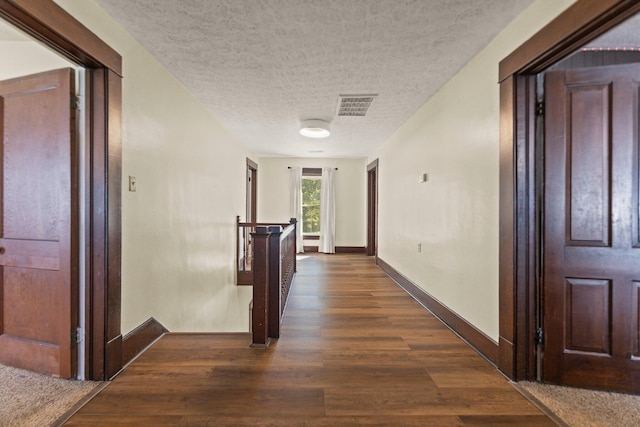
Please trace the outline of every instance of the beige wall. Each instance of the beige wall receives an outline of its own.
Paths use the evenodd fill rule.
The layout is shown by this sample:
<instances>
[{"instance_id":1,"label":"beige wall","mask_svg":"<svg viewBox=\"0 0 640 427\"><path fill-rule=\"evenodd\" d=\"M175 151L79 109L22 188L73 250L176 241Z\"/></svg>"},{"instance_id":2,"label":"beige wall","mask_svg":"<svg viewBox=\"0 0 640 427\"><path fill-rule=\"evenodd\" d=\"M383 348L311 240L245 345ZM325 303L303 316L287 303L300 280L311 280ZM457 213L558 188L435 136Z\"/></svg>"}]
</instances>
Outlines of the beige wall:
<instances>
[{"instance_id":1,"label":"beige wall","mask_svg":"<svg viewBox=\"0 0 640 427\"><path fill-rule=\"evenodd\" d=\"M538 0L499 35L393 135L370 156L370 160L379 157L379 256L412 281L494 340L498 341L498 266L499 112L498 63L511 52L573 2L569 0ZM425 183L417 183L420 173L429 173L429 180ZM422 252L417 251L418 242L422 244Z\"/></svg>"},{"instance_id":2,"label":"beige wall","mask_svg":"<svg viewBox=\"0 0 640 427\"><path fill-rule=\"evenodd\" d=\"M259 159L258 178L258 222L287 222L290 217L289 171L288 166L312 167L338 167L335 175L336 193L336 246L365 246L366 234L366 217L365 213L366 205L366 163L364 158L347 159L297 158L273 158L267 157ZM305 241L305 245L317 245L317 241Z\"/></svg>"},{"instance_id":3,"label":"beige wall","mask_svg":"<svg viewBox=\"0 0 640 427\"><path fill-rule=\"evenodd\" d=\"M122 332L127 333L153 315L171 331L248 331L251 288L235 286L235 216L245 212L245 158L250 155L246 147L227 132L192 95L147 52L91 0L56 0L59 4L123 56L123 167L122 212ZM137 192L128 192L127 183L129 174L137 178Z\"/></svg>"},{"instance_id":4,"label":"beige wall","mask_svg":"<svg viewBox=\"0 0 640 427\"><path fill-rule=\"evenodd\" d=\"M0 58L12 58L9 60L0 60L0 80L3 80L50 70L69 67L75 66L62 58L35 42L29 41L16 41L18 40L6 41L0 40Z\"/></svg>"},{"instance_id":5,"label":"beige wall","mask_svg":"<svg viewBox=\"0 0 640 427\"><path fill-rule=\"evenodd\" d=\"M249 151L235 139L144 50L91 1L57 0L61 5L123 55L124 67L123 108L124 117L123 180L123 333L130 330L152 315L172 330L247 330L250 288L234 286L234 215L245 213L244 163ZM497 63L573 1L569 0L538 0L397 131L395 135L369 157L380 159L379 256L496 341L498 334L498 105ZM288 218L288 166L339 166L338 178L337 246L363 246L365 242L365 159L284 159L260 158L259 163L258 220L279 222ZM128 175L137 176L138 192L129 194L124 187ZM420 185L416 180L423 171L429 173L429 182ZM422 243L422 253L417 252L417 242Z\"/></svg>"}]
</instances>

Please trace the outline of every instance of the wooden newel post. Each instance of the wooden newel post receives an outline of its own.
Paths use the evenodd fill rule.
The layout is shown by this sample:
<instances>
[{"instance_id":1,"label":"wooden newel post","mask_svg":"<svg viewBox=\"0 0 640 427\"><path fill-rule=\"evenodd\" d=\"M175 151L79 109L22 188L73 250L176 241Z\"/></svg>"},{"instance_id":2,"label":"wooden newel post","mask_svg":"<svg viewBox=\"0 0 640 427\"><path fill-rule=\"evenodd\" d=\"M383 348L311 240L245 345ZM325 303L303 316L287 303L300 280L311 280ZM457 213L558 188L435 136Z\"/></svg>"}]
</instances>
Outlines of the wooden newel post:
<instances>
[{"instance_id":1,"label":"wooden newel post","mask_svg":"<svg viewBox=\"0 0 640 427\"><path fill-rule=\"evenodd\" d=\"M279 338L280 328L281 292L280 287L282 281L280 240L282 233L282 226L269 226L270 237L269 238L269 257L270 261L269 280L269 306L268 310L269 320L269 337L274 338Z\"/></svg>"},{"instance_id":2,"label":"wooden newel post","mask_svg":"<svg viewBox=\"0 0 640 427\"><path fill-rule=\"evenodd\" d=\"M251 347L263 348L267 348L270 344L268 319L269 315L269 294L268 290L269 286L269 239L270 233L267 226L256 226L256 232L251 233L253 244L253 299L252 322L253 339Z\"/></svg>"}]
</instances>

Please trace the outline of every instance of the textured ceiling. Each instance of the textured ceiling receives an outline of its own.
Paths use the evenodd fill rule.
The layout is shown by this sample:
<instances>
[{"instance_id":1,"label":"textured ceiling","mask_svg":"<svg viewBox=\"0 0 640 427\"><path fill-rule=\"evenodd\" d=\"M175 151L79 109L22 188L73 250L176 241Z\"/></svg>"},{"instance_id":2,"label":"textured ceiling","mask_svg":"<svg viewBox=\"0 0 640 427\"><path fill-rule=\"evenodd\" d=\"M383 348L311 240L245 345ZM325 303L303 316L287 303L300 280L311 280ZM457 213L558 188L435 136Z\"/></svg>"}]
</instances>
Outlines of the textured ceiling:
<instances>
[{"instance_id":1,"label":"textured ceiling","mask_svg":"<svg viewBox=\"0 0 640 427\"><path fill-rule=\"evenodd\" d=\"M259 155L315 157L339 157L366 156L377 145L389 137L480 50L530 4L533 0L97 0L102 7L165 66L181 83L204 103L218 120ZM336 109L339 95L378 94L366 117L336 117ZM311 140L298 135L300 121L305 119L323 119L331 122L332 135L324 140Z\"/></svg>"}]
</instances>

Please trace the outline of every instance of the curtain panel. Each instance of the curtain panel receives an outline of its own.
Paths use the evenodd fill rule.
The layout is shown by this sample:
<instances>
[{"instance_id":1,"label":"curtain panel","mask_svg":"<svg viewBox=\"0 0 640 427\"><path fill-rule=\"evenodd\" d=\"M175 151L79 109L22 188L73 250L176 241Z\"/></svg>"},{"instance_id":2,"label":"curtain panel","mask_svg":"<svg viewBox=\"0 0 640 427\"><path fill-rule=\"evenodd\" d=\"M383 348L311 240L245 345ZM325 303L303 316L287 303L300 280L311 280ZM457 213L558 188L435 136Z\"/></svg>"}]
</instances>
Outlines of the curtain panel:
<instances>
[{"instance_id":1,"label":"curtain panel","mask_svg":"<svg viewBox=\"0 0 640 427\"><path fill-rule=\"evenodd\" d=\"M319 252L328 253L335 253L335 169L330 167L323 167L322 172L320 207L320 229Z\"/></svg>"},{"instance_id":2,"label":"curtain panel","mask_svg":"<svg viewBox=\"0 0 640 427\"><path fill-rule=\"evenodd\" d=\"M302 233L303 226L302 221L302 167L291 167L290 172L290 212L291 218L295 218L297 220L296 231L296 253L304 253L304 245Z\"/></svg>"}]
</instances>

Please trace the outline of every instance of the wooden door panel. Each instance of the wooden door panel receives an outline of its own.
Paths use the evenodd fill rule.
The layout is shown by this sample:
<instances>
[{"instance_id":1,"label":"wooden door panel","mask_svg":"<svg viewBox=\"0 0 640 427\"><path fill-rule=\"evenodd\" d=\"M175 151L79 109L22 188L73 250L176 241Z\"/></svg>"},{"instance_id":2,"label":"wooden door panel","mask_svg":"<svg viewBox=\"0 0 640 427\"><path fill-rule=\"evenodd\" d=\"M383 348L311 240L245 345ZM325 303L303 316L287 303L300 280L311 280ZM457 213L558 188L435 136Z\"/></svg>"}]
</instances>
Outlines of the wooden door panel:
<instances>
[{"instance_id":1,"label":"wooden door panel","mask_svg":"<svg viewBox=\"0 0 640 427\"><path fill-rule=\"evenodd\" d=\"M546 103L545 116L543 294L544 355L543 360L543 380L549 382L577 386L640 392L640 383L631 379L640 377L640 362L633 357L638 351L638 279L640 275L640 249L638 245L638 82L640 78L640 65L629 65L559 71L546 73L545 93Z\"/></svg>"},{"instance_id":2,"label":"wooden door panel","mask_svg":"<svg viewBox=\"0 0 640 427\"><path fill-rule=\"evenodd\" d=\"M17 116L21 112L29 111L36 123L45 123L49 120L42 116L47 113L46 109L30 111L27 106L31 103L38 102L50 103L49 97L55 95L55 91L51 90L24 96L13 96L5 98L5 134L11 135L11 138L6 138L3 145L3 165L4 169L2 230L4 238L11 239L56 241L60 239L59 220L62 206L57 190L58 186L70 187L70 177L62 172L62 168L50 167L53 160L64 160L64 166L68 169L70 160L56 152L56 147L50 147L59 141L51 137L50 132L59 133L59 129L48 129L38 132L38 128L26 129L16 126L23 121ZM39 197L25 197L26 192L35 192ZM28 165L31 173L25 174L24 168ZM35 135L27 135L30 130Z\"/></svg>"},{"instance_id":3,"label":"wooden door panel","mask_svg":"<svg viewBox=\"0 0 640 427\"><path fill-rule=\"evenodd\" d=\"M70 107L74 90L72 69L63 69L0 82L0 127L2 135L0 197L0 319L0 363L69 379L75 372L76 352L71 333L77 325L77 188L77 168L75 138L75 110Z\"/></svg>"},{"instance_id":4,"label":"wooden door panel","mask_svg":"<svg viewBox=\"0 0 640 427\"><path fill-rule=\"evenodd\" d=\"M580 387L625 391L630 392L635 389L640 382L640 374L637 369L637 361L630 359L607 357L594 357L586 358L580 353L568 353L564 356L565 360L564 363L568 366L580 366L581 370L575 369L567 369L562 378L564 384L576 386L581 383Z\"/></svg>"},{"instance_id":5,"label":"wooden door panel","mask_svg":"<svg viewBox=\"0 0 640 427\"><path fill-rule=\"evenodd\" d=\"M634 152L632 158L633 163L632 168L635 175L632 180L632 205L631 209L632 217L632 243L634 248L640 248L640 138L638 138L638 132L640 128L640 110L638 106L640 103L640 82L635 80L631 86L631 96L634 106L631 110L635 124L634 128L633 147Z\"/></svg>"},{"instance_id":6,"label":"wooden door panel","mask_svg":"<svg viewBox=\"0 0 640 427\"><path fill-rule=\"evenodd\" d=\"M565 324L565 351L576 351L610 355L610 339L609 326L611 322L610 302L611 280L567 278L565 282L567 294L566 298L567 304Z\"/></svg>"},{"instance_id":7,"label":"wooden door panel","mask_svg":"<svg viewBox=\"0 0 640 427\"><path fill-rule=\"evenodd\" d=\"M59 247L60 245L58 241L22 241L15 239L9 239L5 238L0 240L5 251L1 256L0 265L7 267L21 267L35 269L58 271L61 267L61 261L59 253Z\"/></svg>"},{"instance_id":8,"label":"wooden door panel","mask_svg":"<svg viewBox=\"0 0 640 427\"><path fill-rule=\"evenodd\" d=\"M567 218L568 244L576 246L610 246L610 196L609 191L610 169L610 139L611 89L610 85L580 85L568 88L569 122L567 128L567 157L568 161L567 176Z\"/></svg>"},{"instance_id":9,"label":"wooden door panel","mask_svg":"<svg viewBox=\"0 0 640 427\"><path fill-rule=\"evenodd\" d=\"M632 294L631 298L633 307L633 313L635 317L632 323L632 329L631 333L633 341L632 353L632 357L636 358L640 358L640 280L632 280Z\"/></svg>"},{"instance_id":10,"label":"wooden door panel","mask_svg":"<svg viewBox=\"0 0 640 427\"><path fill-rule=\"evenodd\" d=\"M3 285L5 298L9 303L4 308L5 327L3 332L8 335L34 341L55 345L58 338L56 329L47 326L56 324L57 312L49 308L56 302L47 291L48 286L49 272L24 268L5 267L3 274Z\"/></svg>"}]
</instances>

